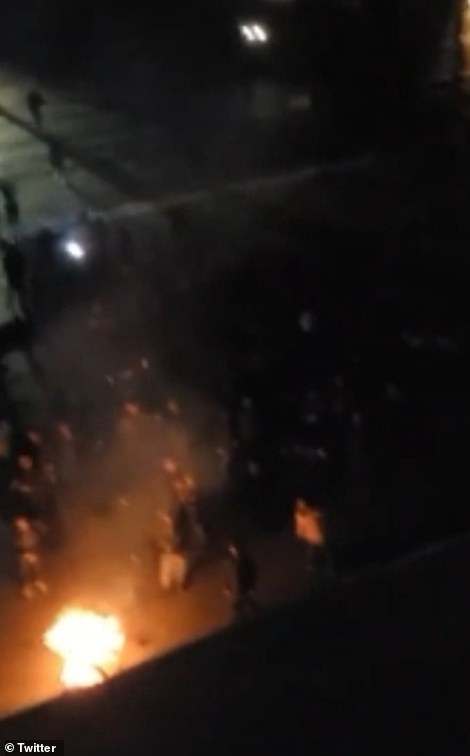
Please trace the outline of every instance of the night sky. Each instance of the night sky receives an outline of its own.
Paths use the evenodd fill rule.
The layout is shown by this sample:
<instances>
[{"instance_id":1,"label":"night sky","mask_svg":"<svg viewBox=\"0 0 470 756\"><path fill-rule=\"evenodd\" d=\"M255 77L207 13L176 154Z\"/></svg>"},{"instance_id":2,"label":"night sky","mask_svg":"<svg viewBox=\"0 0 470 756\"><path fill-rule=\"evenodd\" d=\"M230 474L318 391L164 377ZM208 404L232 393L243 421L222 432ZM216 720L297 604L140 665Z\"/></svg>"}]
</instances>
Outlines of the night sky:
<instances>
[{"instance_id":1,"label":"night sky","mask_svg":"<svg viewBox=\"0 0 470 756\"><path fill-rule=\"evenodd\" d=\"M0 36L3 58L30 62L39 68L50 69L57 75L79 70L85 62L92 68L139 56L142 61L155 62L161 67L166 60L169 69L199 66L208 70L213 65L230 64L237 56L236 19L248 13L266 16L281 31L277 55L287 69L310 69L329 77L366 78L388 84L412 79L425 68L447 21L451 4L443 0L430 3L423 0L399 0L384 4L371 0L354 3L346 0L287 3L268 3L261 0L230 2L226 0L203 0L197 3L146 3L141 0L131 4L79 2L65 3L54 0L20 0L3 10L3 22Z\"/></svg>"}]
</instances>

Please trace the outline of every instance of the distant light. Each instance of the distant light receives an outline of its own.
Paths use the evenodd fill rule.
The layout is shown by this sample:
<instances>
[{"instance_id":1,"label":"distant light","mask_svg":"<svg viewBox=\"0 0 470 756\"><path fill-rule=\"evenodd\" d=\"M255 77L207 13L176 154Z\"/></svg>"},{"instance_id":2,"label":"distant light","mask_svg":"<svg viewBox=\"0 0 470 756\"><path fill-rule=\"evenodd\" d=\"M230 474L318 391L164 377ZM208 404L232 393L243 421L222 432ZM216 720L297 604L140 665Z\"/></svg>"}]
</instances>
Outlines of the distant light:
<instances>
[{"instance_id":1,"label":"distant light","mask_svg":"<svg viewBox=\"0 0 470 756\"><path fill-rule=\"evenodd\" d=\"M82 245L77 242L78 241L73 240L69 240L64 244L64 248L67 254L72 258L76 260L82 260L85 256L85 251Z\"/></svg>"},{"instance_id":2,"label":"distant light","mask_svg":"<svg viewBox=\"0 0 470 756\"><path fill-rule=\"evenodd\" d=\"M267 30L258 24L254 24L256 25L253 25L252 30L258 40L263 43L267 42L268 38Z\"/></svg>"},{"instance_id":3,"label":"distant light","mask_svg":"<svg viewBox=\"0 0 470 756\"><path fill-rule=\"evenodd\" d=\"M269 34L266 27L259 23L245 23L240 25L239 26L239 30L245 42L250 45L257 45L266 44L269 39Z\"/></svg>"},{"instance_id":4,"label":"distant light","mask_svg":"<svg viewBox=\"0 0 470 756\"><path fill-rule=\"evenodd\" d=\"M247 25L243 25L240 27L240 31L242 35L248 43L252 43L256 42L256 36L251 26Z\"/></svg>"}]
</instances>

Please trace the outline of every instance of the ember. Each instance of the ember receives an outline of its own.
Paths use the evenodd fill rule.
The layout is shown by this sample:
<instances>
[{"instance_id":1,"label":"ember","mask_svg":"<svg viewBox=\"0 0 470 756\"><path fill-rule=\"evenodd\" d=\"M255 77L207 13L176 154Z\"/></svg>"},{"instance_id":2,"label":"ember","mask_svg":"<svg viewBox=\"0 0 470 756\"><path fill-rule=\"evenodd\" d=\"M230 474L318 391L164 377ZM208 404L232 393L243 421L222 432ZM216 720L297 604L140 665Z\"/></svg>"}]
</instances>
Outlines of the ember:
<instances>
[{"instance_id":1,"label":"ember","mask_svg":"<svg viewBox=\"0 0 470 756\"><path fill-rule=\"evenodd\" d=\"M43 639L46 646L62 658L63 664L60 680L68 688L88 687L101 683L116 667L126 639L116 617L97 614L92 611L80 609L68 609L61 613L53 626L45 634Z\"/></svg>"}]
</instances>

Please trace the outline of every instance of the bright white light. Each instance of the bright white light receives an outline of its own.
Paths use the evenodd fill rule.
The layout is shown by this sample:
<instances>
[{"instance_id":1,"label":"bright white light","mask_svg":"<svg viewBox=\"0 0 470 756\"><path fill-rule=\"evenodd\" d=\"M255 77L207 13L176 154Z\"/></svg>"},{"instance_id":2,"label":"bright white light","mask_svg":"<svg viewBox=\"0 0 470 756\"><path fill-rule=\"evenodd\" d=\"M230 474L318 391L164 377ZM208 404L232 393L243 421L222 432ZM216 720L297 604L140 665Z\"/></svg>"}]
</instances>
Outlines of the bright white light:
<instances>
[{"instance_id":1,"label":"bright white light","mask_svg":"<svg viewBox=\"0 0 470 756\"><path fill-rule=\"evenodd\" d=\"M251 26L247 25L242 25L240 28L241 33L244 37L245 39L248 43L252 43L256 42L256 36Z\"/></svg>"},{"instance_id":2,"label":"bright white light","mask_svg":"<svg viewBox=\"0 0 470 756\"><path fill-rule=\"evenodd\" d=\"M48 629L43 638L45 645L62 658L61 682L68 688L90 687L103 682L110 671L109 667L115 667L125 643L125 637L118 619L113 616L104 616L88 610L71 608L62 612L52 627Z\"/></svg>"},{"instance_id":3,"label":"bright white light","mask_svg":"<svg viewBox=\"0 0 470 756\"><path fill-rule=\"evenodd\" d=\"M241 24L239 27L240 32L246 43L253 45L265 44L268 42L269 36L267 29L259 23L252 23L250 24Z\"/></svg>"},{"instance_id":4,"label":"bright white light","mask_svg":"<svg viewBox=\"0 0 470 756\"><path fill-rule=\"evenodd\" d=\"M77 241L73 240L69 240L65 243L64 248L68 255L74 259L79 260L83 259L85 255L85 250Z\"/></svg>"},{"instance_id":5,"label":"bright white light","mask_svg":"<svg viewBox=\"0 0 470 756\"><path fill-rule=\"evenodd\" d=\"M266 29L260 25L259 24L255 24L252 26L252 30L256 37L258 41L262 43L266 43L268 39L268 35Z\"/></svg>"}]
</instances>

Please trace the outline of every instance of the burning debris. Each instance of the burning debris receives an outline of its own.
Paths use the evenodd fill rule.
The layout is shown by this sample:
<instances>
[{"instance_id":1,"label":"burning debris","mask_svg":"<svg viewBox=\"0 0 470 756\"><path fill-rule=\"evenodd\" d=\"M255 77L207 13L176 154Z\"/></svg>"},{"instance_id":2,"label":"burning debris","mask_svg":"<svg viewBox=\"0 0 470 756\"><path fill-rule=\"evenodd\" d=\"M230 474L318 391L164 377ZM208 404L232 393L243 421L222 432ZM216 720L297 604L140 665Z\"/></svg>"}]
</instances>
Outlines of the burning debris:
<instances>
[{"instance_id":1,"label":"burning debris","mask_svg":"<svg viewBox=\"0 0 470 756\"><path fill-rule=\"evenodd\" d=\"M66 688L81 688L94 686L106 680L110 673L115 671L126 640L118 619L113 616L103 616L92 611L77 608L64 610L53 625L45 633L43 639L46 646L64 660L60 678Z\"/></svg>"}]
</instances>

